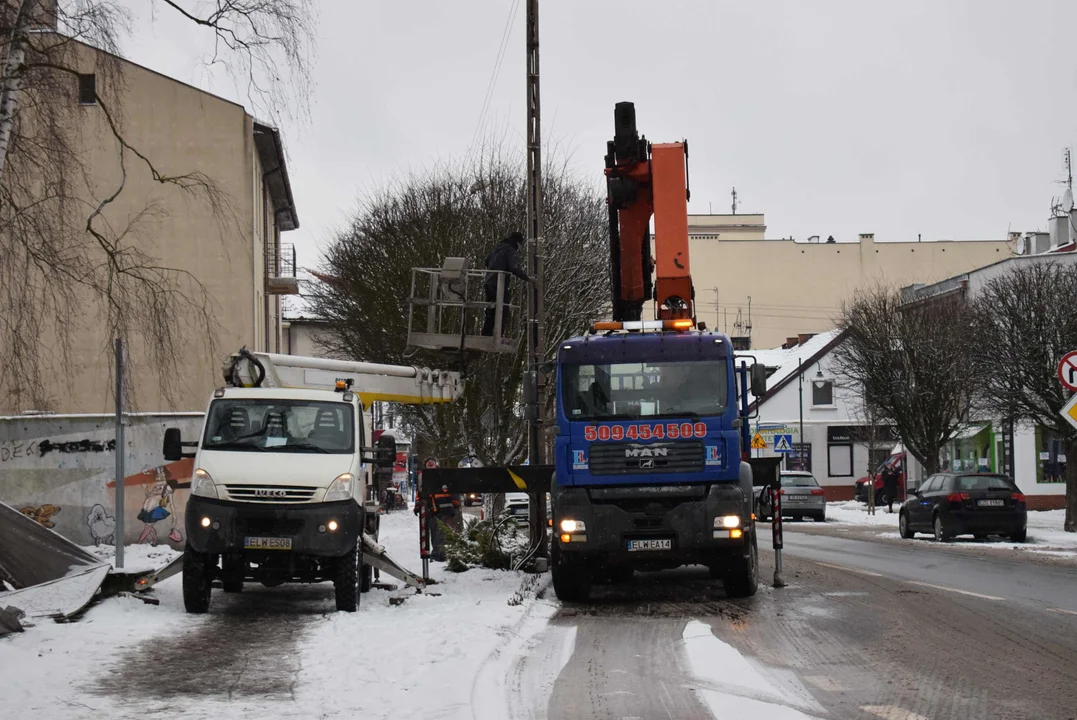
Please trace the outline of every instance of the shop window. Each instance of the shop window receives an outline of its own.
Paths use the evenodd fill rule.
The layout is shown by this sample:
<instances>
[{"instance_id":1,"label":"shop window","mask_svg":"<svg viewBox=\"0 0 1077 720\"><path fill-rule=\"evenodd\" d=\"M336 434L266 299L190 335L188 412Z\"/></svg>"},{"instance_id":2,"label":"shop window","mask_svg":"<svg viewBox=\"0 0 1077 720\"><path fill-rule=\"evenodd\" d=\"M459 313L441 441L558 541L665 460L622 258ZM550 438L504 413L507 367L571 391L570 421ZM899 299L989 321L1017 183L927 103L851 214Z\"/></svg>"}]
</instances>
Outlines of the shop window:
<instances>
[{"instance_id":1,"label":"shop window","mask_svg":"<svg viewBox=\"0 0 1077 720\"><path fill-rule=\"evenodd\" d=\"M828 477L851 477L853 474L853 445L849 444L833 444L828 446Z\"/></svg>"}]
</instances>

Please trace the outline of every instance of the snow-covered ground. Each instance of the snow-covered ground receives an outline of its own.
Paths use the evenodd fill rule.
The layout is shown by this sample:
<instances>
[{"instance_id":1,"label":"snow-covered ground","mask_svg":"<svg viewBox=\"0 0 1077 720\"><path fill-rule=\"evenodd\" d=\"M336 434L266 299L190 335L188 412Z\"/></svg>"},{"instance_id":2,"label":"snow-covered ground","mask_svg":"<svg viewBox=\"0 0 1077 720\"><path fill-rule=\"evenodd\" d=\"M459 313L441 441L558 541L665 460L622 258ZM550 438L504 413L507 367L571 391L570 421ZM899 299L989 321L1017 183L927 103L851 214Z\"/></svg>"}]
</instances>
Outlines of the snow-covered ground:
<instances>
[{"instance_id":1,"label":"snow-covered ground","mask_svg":"<svg viewBox=\"0 0 1077 720\"><path fill-rule=\"evenodd\" d=\"M1007 550L1026 551L1063 557L1077 557L1077 533L1068 533L1063 530L1065 510L1029 511L1027 517L1027 542L1022 544L992 539L985 541L970 541L965 535L953 542L954 545ZM876 509L876 515L867 515L867 504L856 501L828 502L827 511L827 523L890 528L896 532L884 533L885 537L897 537L898 517L896 504L894 513L888 513L885 507Z\"/></svg>"},{"instance_id":2,"label":"snow-covered ground","mask_svg":"<svg viewBox=\"0 0 1077 720\"><path fill-rule=\"evenodd\" d=\"M210 615L192 617L183 611L179 574L155 587L158 607L130 597L111 597L92 606L78 621L69 623L40 622L23 633L0 640L0 701L5 716L82 718L121 717L175 717L180 706L184 718L258 717L379 718L415 718L435 716L443 718L503 717L505 664L529 650L530 644L558 607L554 600L536 599L549 577L476 569L460 574L444 572L444 564L432 563L432 575L438 582L428 594L412 595L400 606L390 606L390 597L409 593L375 589L364 595L357 614L331 611L332 587L326 583L327 611L310 613L301 619L298 642L278 652L298 654L292 698L233 697L213 693L165 700L128 693L101 693L102 680L125 669L133 653L171 639L208 631L223 618L213 612L230 601L215 590ZM399 512L383 517L381 540L391 554L413 570L419 570L416 521L411 512ZM174 554L168 549L134 545L124 551L127 568L164 565ZM160 666L144 672L161 674L163 684L174 671L163 657ZM112 559L108 548L93 549L104 558ZM523 588L522 601L509 603ZM265 593L288 592L286 586Z\"/></svg>"},{"instance_id":3,"label":"snow-covered ground","mask_svg":"<svg viewBox=\"0 0 1077 720\"><path fill-rule=\"evenodd\" d=\"M709 625L695 620L686 623L682 637L684 652L700 698L717 720L739 720L746 717L755 720L813 720L814 716L806 713L826 714L826 710L819 705L792 671L766 667L755 660L744 657L733 647L714 636Z\"/></svg>"}]
</instances>

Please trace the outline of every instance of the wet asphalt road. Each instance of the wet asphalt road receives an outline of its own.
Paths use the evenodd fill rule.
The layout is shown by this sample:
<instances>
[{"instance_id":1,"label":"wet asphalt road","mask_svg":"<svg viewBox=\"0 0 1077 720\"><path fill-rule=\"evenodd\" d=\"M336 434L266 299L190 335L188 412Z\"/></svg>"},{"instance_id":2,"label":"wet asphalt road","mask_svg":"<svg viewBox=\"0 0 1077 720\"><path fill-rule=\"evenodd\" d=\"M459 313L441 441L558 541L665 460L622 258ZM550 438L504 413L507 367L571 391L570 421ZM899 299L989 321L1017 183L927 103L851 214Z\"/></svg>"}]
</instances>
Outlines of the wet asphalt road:
<instances>
[{"instance_id":1,"label":"wet asphalt road","mask_svg":"<svg viewBox=\"0 0 1077 720\"><path fill-rule=\"evenodd\" d=\"M694 618L709 625L714 635L764 667L768 674L808 693L809 715L840 720L1066 720L1077 717L1077 565L1040 558L941 546L929 541L887 542L867 532L854 538L835 527L788 527L784 557L785 589L762 588L755 598L727 601L719 583L710 581L703 567L636 576L633 584L603 588L589 606L565 606L552 623L576 628L575 652L556 680L547 715L551 720L625 718L712 718L695 691L707 685L692 681L680 651L685 624ZM761 553L762 576L769 582L773 576L773 553Z\"/></svg>"},{"instance_id":2,"label":"wet asphalt road","mask_svg":"<svg viewBox=\"0 0 1077 720\"><path fill-rule=\"evenodd\" d=\"M574 650L555 680L548 706L517 708L512 717L558 720L657 719L695 720L713 718L697 691L715 687L692 679L685 667L682 637L686 624L696 619L769 673L806 693L812 716L838 720L1077 720L1077 564L1029 554L940 545L927 540L892 541L871 532L808 524L787 526L784 575L789 587L772 589L773 553L761 550L761 574L766 583L753 599L729 600L720 584L699 567L637 575L631 584L598 588L590 605L564 605L552 621L551 642L575 628ZM130 652L87 693L124 698L130 711L164 717L181 714L191 698L216 699L231 709L260 706L261 701L293 700L300 669L297 646L311 622L334 609L326 586L289 586L267 590L254 585L238 596L215 592L210 614ZM547 648L540 645L530 654L540 659ZM509 681L530 685L526 673ZM152 668L167 669L167 682ZM762 536L760 546L769 547L769 535ZM519 698L535 697L522 689Z\"/></svg>"}]
</instances>

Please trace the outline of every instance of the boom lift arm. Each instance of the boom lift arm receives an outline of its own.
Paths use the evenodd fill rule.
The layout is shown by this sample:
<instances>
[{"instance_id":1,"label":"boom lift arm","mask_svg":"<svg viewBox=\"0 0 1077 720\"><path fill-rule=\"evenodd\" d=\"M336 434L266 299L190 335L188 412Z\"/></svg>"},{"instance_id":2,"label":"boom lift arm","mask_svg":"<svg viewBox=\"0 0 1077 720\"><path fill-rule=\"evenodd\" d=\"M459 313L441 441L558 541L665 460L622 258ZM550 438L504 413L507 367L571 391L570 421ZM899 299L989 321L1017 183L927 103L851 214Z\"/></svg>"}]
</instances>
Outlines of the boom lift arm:
<instances>
[{"instance_id":1,"label":"boom lift arm","mask_svg":"<svg viewBox=\"0 0 1077 720\"><path fill-rule=\"evenodd\" d=\"M648 300L655 300L655 315L658 320L695 319L694 296L689 260L687 202L690 196L687 180L687 141L652 145L637 133L633 102L620 102L615 107L615 137L608 144L605 158L610 229L611 271L614 321L637 321L641 319L643 305ZM651 257L649 224L653 214L655 223L655 258ZM652 275L657 269L657 281L652 285Z\"/></svg>"}]
</instances>

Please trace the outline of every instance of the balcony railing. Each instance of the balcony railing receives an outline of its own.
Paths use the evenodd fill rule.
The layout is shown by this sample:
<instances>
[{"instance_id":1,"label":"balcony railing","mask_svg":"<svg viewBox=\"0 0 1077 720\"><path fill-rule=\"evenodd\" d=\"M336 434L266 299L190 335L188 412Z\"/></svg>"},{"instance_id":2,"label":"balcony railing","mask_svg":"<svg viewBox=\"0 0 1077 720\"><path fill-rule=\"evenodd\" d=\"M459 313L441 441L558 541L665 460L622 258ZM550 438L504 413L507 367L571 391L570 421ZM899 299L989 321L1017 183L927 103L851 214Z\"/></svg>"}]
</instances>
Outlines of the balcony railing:
<instances>
[{"instance_id":1,"label":"balcony railing","mask_svg":"<svg viewBox=\"0 0 1077 720\"><path fill-rule=\"evenodd\" d=\"M296 275L296 254L294 245L289 243L268 247L266 255L266 293L276 295L294 295L299 293L299 284Z\"/></svg>"}]
</instances>

